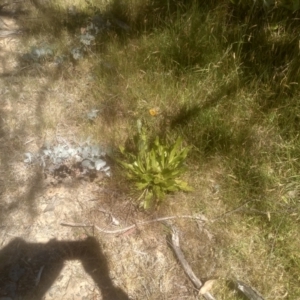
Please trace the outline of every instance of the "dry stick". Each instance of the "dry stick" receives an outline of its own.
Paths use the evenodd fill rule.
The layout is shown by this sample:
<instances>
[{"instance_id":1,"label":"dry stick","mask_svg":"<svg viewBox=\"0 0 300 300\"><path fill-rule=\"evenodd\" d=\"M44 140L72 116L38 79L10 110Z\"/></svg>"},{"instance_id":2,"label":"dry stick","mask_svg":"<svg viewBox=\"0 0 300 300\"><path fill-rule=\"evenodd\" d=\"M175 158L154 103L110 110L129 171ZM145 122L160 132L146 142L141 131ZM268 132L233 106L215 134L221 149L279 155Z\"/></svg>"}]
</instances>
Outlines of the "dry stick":
<instances>
[{"instance_id":1,"label":"dry stick","mask_svg":"<svg viewBox=\"0 0 300 300\"><path fill-rule=\"evenodd\" d=\"M136 224L134 224L132 225L122 229L114 230L106 230L101 228L96 225L95 226L96 229L100 232L110 234L118 234L123 233L131 229L136 227Z\"/></svg>"},{"instance_id":2,"label":"dry stick","mask_svg":"<svg viewBox=\"0 0 300 300\"><path fill-rule=\"evenodd\" d=\"M236 281L237 287L238 290L240 291L251 300L264 300L263 296L257 291L251 287L240 281Z\"/></svg>"},{"instance_id":3,"label":"dry stick","mask_svg":"<svg viewBox=\"0 0 300 300\"><path fill-rule=\"evenodd\" d=\"M222 214L215 218L210 220L212 223L216 221L218 221L227 217L234 213L241 211L246 211L255 212L264 215L268 216L269 219L269 214L273 213L272 214L284 212L283 210L277 211L270 211L266 212L251 208L245 208L246 205L250 202L252 202L252 200L250 200L235 209L229 211Z\"/></svg>"},{"instance_id":4,"label":"dry stick","mask_svg":"<svg viewBox=\"0 0 300 300\"><path fill-rule=\"evenodd\" d=\"M0 23L4 24L5 27L9 28L9 27L2 19L1 17L0 19ZM0 27L0 28L4 28L2 27ZM0 10L1 12L1 7Z\"/></svg>"},{"instance_id":5,"label":"dry stick","mask_svg":"<svg viewBox=\"0 0 300 300\"><path fill-rule=\"evenodd\" d=\"M99 231L103 233L110 234L116 234L125 232L137 226L136 225L136 224L120 229L116 230L106 230L101 228L96 225L91 225L76 223L62 222L59 224L63 226L78 227L93 227L97 229Z\"/></svg>"},{"instance_id":6,"label":"dry stick","mask_svg":"<svg viewBox=\"0 0 300 300\"><path fill-rule=\"evenodd\" d=\"M44 266L42 266L39 271L39 272L35 281L35 284L37 287L40 281L41 276L44 268Z\"/></svg>"},{"instance_id":7,"label":"dry stick","mask_svg":"<svg viewBox=\"0 0 300 300\"><path fill-rule=\"evenodd\" d=\"M113 230L109 230L103 229L99 227L96 225L90 225L79 223L60 222L62 223L59 224L63 226L78 227L94 227L99 231L103 233L112 234L119 234L127 231L139 225L144 225L156 222L158 222L179 218L183 218L194 219L202 221L207 221L207 219L203 216L194 216L184 215L182 216L172 216L159 218L147 221L137 223L121 229Z\"/></svg>"},{"instance_id":8,"label":"dry stick","mask_svg":"<svg viewBox=\"0 0 300 300\"><path fill-rule=\"evenodd\" d=\"M59 224L63 226L80 227L95 227L99 231L103 233L112 234L116 234L123 233L131 229L136 227L138 225L144 225L156 222L160 222L173 219L179 218L183 218L194 219L202 221L208 221L204 216L194 216L184 215L182 216L172 216L159 218L148 221L140 222L121 229L115 230L106 230L101 228L96 225L91 225L76 223L70 223L62 222ZM180 248L178 232L172 227L173 231L172 238L172 243L171 245L178 259L182 265L184 270L193 283L197 287L195 288L201 289L202 283L196 276L189 265L184 256ZM202 296L207 300L216 300L209 292Z\"/></svg>"},{"instance_id":9,"label":"dry stick","mask_svg":"<svg viewBox=\"0 0 300 300\"><path fill-rule=\"evenodd\" d=\"M172 243L170 244L177 257L183 268L185 272L190 279L198 290L202 287L202 283L197 277L194 273L184 256L183 252L181 250L179 242L179 237L178 232L172 225L172 237L171 241ZM215 300L215 298L208 292L202 295L207 300Z\"/></svg>"},{"instance_id":10,"label":"dry stick","mask_svg":"<svg viewBox=\"0 0 300 300\"><path fill-rule=\"evenodd\" d=\"M33 138L29 140L24 143L24 145L26 145L34 141L36 139L34 138Z\"/></svg>"},{"instance_id":11,"label":"dry stick","mask_svg":"<svg viewBox=\"0 0 300 300\"><path fill-rule=\"evenodd\" d=\"M21 34L21 31L19 30L0 30L0 38L4 38L11 37L11 36Z\"/></svg>"},{"instance_id":12,"label":"dry stick","mask_svg":"<svg viewBox=\"0 0 300 300\"><path fill-rule=\"evenodd\" d=\"M97 210L105 214L108 214L111 220L111 223L118 226L120 222L113 216L113 214L103 209L99 209Z\"/></svg>"},{"instance_id":13,"label":"dry stick","mask_svg":"<svg viewBox=\"0 0 300 300\"><path fill-rule=\"evenodd\" d=\"M244 205L245 206L250 202L252 201L251 200L249 201L248 201L237 208L224 213L215 218L210 221L213 222L217 221L234 213L244 209Z\"/></svg>"},{"instance_id":14,"label":"dry stick","mask_svg":"<svg viewBox=\"0 0 300 300\"><path fill-rule=\"evenodd\" d=\"M70 223L62 222L59 224L63 226L76 227L92 227L95 225L89 225L81 223Z\"/></svg>"}]
</instances>

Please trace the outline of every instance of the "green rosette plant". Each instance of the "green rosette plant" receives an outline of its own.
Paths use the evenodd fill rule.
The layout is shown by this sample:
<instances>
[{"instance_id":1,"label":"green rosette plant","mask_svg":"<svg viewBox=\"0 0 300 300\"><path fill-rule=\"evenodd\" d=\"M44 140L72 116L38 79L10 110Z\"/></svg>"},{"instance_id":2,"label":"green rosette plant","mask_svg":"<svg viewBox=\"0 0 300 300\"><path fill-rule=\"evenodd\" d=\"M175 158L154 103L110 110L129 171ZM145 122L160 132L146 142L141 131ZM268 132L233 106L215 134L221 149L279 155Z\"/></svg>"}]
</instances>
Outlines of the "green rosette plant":
<instances>
[{"instance_id":1,"label":"green rosette plant","mask_svg":"<svg viewBox=\"0 0 300 300\"><path fill-rule=\"evenodd\" d=\"M126 177L130 180L134 182L136 189L142 191L142 194L139 198L141 206L145 209L149 209L150 207L157 206L164 200L167 193L179 191L190 191L193 189L187 184L188 183L178 178L188 170L185 164L186 158L190 149L187 147L182 147L182 140L179 136L173 145L163 145L157 136L152 144L150 144L146 133L139 123L138 124L139 134L136 140L137 146L137 153L134 154L126 151L124 147L120 147L120 150L126 160L119 160L119 162L125 170Z\"/></svg>"}]
</instances>

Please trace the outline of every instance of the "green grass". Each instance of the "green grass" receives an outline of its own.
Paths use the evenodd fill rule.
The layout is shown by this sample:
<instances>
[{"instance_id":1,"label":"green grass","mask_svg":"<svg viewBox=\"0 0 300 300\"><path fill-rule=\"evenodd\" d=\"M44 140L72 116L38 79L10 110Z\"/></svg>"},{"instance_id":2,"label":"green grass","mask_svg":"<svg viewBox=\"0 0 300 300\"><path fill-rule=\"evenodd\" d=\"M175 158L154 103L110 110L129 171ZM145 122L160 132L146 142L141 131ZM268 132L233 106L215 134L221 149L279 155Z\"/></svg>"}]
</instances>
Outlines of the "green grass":
<instances>
[{"instance_id":1,"label":"green grass","mask_svg":"<svg viewBox=\"0 0 300 300\"><path fill-rule=\"evenodd\" d=\"M244 204L244 208L214 224L214 228L220 237L224 232L224 239L219 244L219 259L223 269L216 276L244 276L244 281L251 283L269 299L281 299L287 293L286 299L294 300L300 297L299 212L300 157L299 54L299 13L279 7L267 13L263 8L233 5L230 1L212 1L210 5L203 1L110 1L110 5L104 6L102 1L93 1L94 5L101 8L103 12L127 22L131 27L131 32L113 31L98 40L90 57L86 58L96 80L92 83L86 106L100 106L105 116L92 124L85 122L81 130L99 140L108 140L115 146L122 144L132 135L137 119L141 119L148 127L152 136L167 137L174 142L178 135L182 136L186 145L192 147L188 162L190 169L190 180L196 189L203 184L203 176L209 173L221 187L218 201L206 197L199 206L191 196L189 206L206 212L209 218L215 218L220 211L232 210ZM55 34L61 36L63 41L57 44L58 53L63 53L74 41L71 34L78 21L65 23L61 21L52 28L54 12L60 11L64 17L64 7L56 8L47 15L52 22L43 21L43 28L32 22L32 35L48 32L49 36L41 38L50 41ZM79 0L80 15L83 19L96 13ZM230 289L223 287L215 296L219 299L234 299ZM149 114L150 108L159 108L159 113L156 117ZM257 245L249 252L250 243Z\"/></svg>"},{"instance_id":2,"label":"green grass","mask_svg":"<svg viewBox=\"0 0 300 300\"><path fill-rule=\"evenodd\" d=\"M227 240L232 249L224 254L228 263L249 270L247 281L254 283L268 298L279 299L288 291L287 299L297 299L300 295L299 283L300 258L297 250L299 246L299 156L300 152L299 127L299 67L297 42L293 35L299 27L298 23L279 18L280 10L264 16L262 22L258 17L264 12L257 10L242 11L226 2L211 8L191 3L158 16L157 20L152 19L152 28L137 29L134 36L120 43L117 37L111 41L103 59L114 63L118 70L118 93L122 99L118 105L126 111L131 111L134 115L128 115L127 124L130 133L135 117L145 119L155 135L182 135L188 145L193 147L190 164L212 165L221 163L222 175L220 181L223 204L229 211L249 201L244 210L228 218L238 218L239 222L230 221L224 226L231 235ZM277 283L273 281L271 285L260 278L265 278L264 270L260 269L261 264L268 264L268 273L271 278L283 278ZM257 248L253 248L254 253L247 252L254 231L257 235ZM161 115L152 118L147 111L153 107L160 107ZM213 215L213 203L206 201L204 205ZM110 74L101 74L100 83L110 78ZM139 28L133 19L132 24ZM222 231L222 227L215 230Z\"/></svg>"}]
</instances>

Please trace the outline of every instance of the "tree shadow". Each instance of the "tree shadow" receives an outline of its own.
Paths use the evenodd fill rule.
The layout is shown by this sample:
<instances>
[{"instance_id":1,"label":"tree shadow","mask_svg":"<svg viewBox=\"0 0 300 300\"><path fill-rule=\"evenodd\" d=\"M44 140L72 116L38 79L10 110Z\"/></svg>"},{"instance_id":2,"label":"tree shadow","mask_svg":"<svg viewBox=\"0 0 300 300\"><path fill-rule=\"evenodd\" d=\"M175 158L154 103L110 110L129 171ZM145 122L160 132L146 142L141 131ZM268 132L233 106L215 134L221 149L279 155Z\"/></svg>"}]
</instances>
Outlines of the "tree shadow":
<instances>
[{"instance_id":1,"label":"tree shadow","mask_svg":"<svg viewBox=\"0 0 300 300\"><path fill-rule=\"evenodd\" d=\"M228 29L226 38L228 44L232 44L234 53L238 53L244 70L243 80L247 83L251 82L256 77L263 85L266 84L271 88L272 96L262 104L262 108L266 111L279 104L282 98L293 96L298 89L294 82L299 82L299 63L297 58L299 55L299 48L298 41L296 37L300 24L299 20L300 10L295 11L288 9L282 5L275 6L271 9L267 9L264 5L247 1L238 5L231 4L228 9L228 14L227 21ZM239 25L240 31L235 29Z\"/></svg>"},{"instance_id":2,"label":"tree shadow","mask_svg":"<svg viewBox=\"0 0 300 300\"><path fill-rule=\"evenodd\" d=\"M32 218L36 217L36 196L43 188L43 174L41 174L40 168L35 168L35 174L29 178L16 178L15 173L11 171L13 165L22 164L26 147L26 139L28 136L27 120L22 121L18 121L17 126L12 127L5 121L10 118L11 106L8 110L6 100L14 106L20 101L19 97L23 93L29 92L26 86L26 78L30 77L33 81L43 76L46 80L36 88L36 92L34 96L36 103L34 114L35 119L34 124L31 129L30 135L37 139L43 135L43 129L45 126L44 114L43 110L46 103L46 95L53 84L61 78L61 68L57 68L54 72L49 72L43 65L43 61L36 62L32 61L24 65L21 53L15 53L18 57L18 63L11 68L9 62L6 56L9 56L10 52L1 47L2 52L1 59L1 69L0 76L2 83L0 90L0 97L4 104L0 109L0 162L1 166L0 179L0 195L3 196L0 203L0 224L9 219L9 215L18 209L24 203L26 211ZM14 38L14 34L10 36L10 25L15 23L20 29L22 35L16 37L23 42L28 38L38 35L43 30L40 22L44 22L40 18L36 18L37 26L26 27L26 22L35 18L30 18L30 10L33 4L28 1L17 1L9 3L0 8L1 33L4 34L3 38L7 38L9 43ZM66 12L60 12L49 9L47 18L60 19L55 23L54 32L59 39L62 30L66 28L71 31L76 29L87 16L84 12L77 14L76 18L70 15ZM10 197L11 192L16 191L20 187L25 191L13 197ZM56 30L63 22L67 23L60 29L59 34ZM9 91L13 89L14 95L8 99ZM4 196L8 196L9 200L7 202ZM42 6L36 8L42 10ZM8 32L8 36L4 35Z\"/></svg>"},{"instance_id":3,"label":"tree shadow","mask_svg":"<svg viewBox=\"0 0 300 300\"><path fill-rule=\"evenodd\" d=\"M94 237L89 237L81 241L58 241L54 239L45 244L41 243L29 243L20 238L16 238L13 240L0 251L0 297L6 297L9 299L42 300L45 294L50 288L60 274L66 261L71 260L77 260L81 262L84 269L89 276L90 275L101 292L103 300L109 300L113 299L120 300L130 299L123 290L115 286L110 278L108 264L99 244Z\"/></svg>"},{"instance_id":4,"label":"tree shadow","mask_svg":"<svg viewBox=\"0 0 300 300\"><path fill-rule=\"evenodd\" d=\"M4 121L7 118L9 118L8 114L4 109L0 109L0 139L1 143L0 148L0 157L2 173L0 173L0 178L3 182L0 186L0 194L4 194L9 190L15 190L21 186L26 189L21 195L19 194L11 199L8 204L4 202L0 203L0 221L1 223L8 218L9 214L20 208L20 205L26 203L26 210L33 219L37 215L35 203L36 196L43 188L43 179L44 177L39 167L31 168L36 172L29 180L25 180L21 177L17 179L15 177L15 173L11 172L11 165L22 164L24 159L24 154L26 150L26 141L24 138L28 135L27 124L27 120L21 121L18 127L12 130L8 126ZM46 100L45 95L48 89L58 78L54 76L40 86L36 94L35 123L31 133L34 137L38 137L42 135L42 131L44 126L43 109ZM3 82L7 87L11 86L11 78L21 78L22 74L11 75L3 78ZM18 89L18 93L21 94L25 88L22 82L19 82ZM17 98L12 101L19 101Z\"/></svg>"}]
</instances>

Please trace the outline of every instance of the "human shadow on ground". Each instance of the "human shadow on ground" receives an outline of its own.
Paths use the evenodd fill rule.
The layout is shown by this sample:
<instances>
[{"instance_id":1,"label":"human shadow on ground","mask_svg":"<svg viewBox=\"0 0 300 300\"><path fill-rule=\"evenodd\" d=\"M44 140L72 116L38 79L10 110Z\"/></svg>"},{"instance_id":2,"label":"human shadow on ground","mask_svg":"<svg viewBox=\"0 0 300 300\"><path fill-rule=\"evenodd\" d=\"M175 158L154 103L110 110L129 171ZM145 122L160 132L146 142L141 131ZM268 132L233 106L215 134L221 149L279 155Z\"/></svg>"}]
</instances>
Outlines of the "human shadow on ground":
<instances>
[{"instance_id":1,"label":"human shadow on ground","mask_svg":"<svg viewBox=\"0 0 300 300\"><path fill-rule=\"evenodd\" d=\"M0 251L0 298L4 297L7 299L41 300L60 274L66 260L79 260L87 273L91 276L101 292L103 300L125 300L129 298L122 289L115 287L109 275L109 270L106 258L102 252L99 244L94 237L89 237L84 240L76 241L58 241L54 239L46 243L29 243L20 238L16 238L12 241Z\"/></svg>"}]
</instances>

